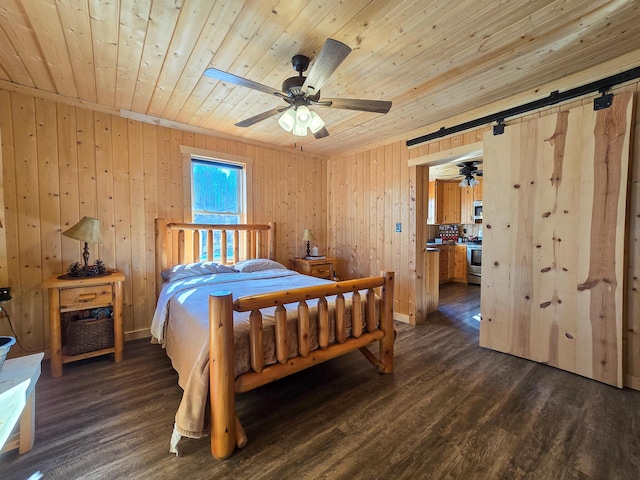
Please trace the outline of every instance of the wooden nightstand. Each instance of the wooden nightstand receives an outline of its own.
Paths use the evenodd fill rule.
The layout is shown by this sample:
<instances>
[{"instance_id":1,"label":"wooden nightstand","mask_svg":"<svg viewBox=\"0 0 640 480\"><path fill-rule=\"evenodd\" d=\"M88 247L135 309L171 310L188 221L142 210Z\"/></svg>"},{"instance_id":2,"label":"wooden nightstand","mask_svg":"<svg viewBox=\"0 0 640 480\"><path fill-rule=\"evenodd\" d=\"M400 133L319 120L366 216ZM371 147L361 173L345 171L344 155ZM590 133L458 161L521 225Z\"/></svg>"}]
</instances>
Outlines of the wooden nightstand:
<instances>
[{"instance_id":1,"label":"wooden nightstand","mask_svg":"<svg viewBox=\"0 0 640 480\"><path fill-rule=\"evenodd\" d=\"M122 283L125 279L123 273L115 271L109 275L97 277L87 277L75 279L59 279L57 275L51 277L43 282L43 287L49 288L50 357L51 377L61 377L63 364L101 355L113 353L115 362L120 362L123 357L123 346L124 342L122 308ZM102 307L112 307L113 314L114 343L112 347L99 349L74 355L68 355L63 352L63 335L61 321L61 314L101 308Z\"/></svg>"},{"instance_id":2,"label":"wooden nightstand","mask_svg":"<svg viewBox=\"0 0 640 480\"><path fill-rule=\"evenodd\" d=\"M290 261L290 269L306 275L333 280L334 278L334 267L335 259L330 258L317 260L310 260L302 258L292 258Z\"/></svg>"}]
</instances>

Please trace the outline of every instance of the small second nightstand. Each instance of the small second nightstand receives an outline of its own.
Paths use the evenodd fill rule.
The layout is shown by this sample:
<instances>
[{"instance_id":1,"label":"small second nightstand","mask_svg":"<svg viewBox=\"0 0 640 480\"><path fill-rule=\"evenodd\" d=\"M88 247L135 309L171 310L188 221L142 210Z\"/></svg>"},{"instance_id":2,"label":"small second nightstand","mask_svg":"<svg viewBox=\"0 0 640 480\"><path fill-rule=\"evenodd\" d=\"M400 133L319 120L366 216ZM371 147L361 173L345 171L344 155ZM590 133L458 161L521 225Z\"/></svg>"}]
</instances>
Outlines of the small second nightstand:
<instances>
[{"instance_id":1,"label":"small second nightstand","mask_svg":"<svg viewBox=\"0 0 640 480\"><path fill-rule=\"evenodd\" d=\"M334 269L335 259L330 258L313 260L302 258L292 258L290 261L290 269L306 275L333 280L335 276Z\"/></svg>"}]
</instances>

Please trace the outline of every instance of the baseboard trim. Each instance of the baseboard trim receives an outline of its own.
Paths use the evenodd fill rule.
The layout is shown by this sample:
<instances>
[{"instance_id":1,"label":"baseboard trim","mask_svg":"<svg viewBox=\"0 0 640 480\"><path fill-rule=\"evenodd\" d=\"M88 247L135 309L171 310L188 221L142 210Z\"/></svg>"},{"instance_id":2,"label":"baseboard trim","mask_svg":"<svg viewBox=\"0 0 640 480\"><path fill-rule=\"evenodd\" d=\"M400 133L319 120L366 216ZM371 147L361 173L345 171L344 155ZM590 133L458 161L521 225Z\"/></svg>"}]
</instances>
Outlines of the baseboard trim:
<instances>
[{"instance_id":1,"label":"baseboard trim","mask_svg":"<svg viewBox=\"0 0 640 480\"><path fill-rule=\"evenodd\" d=\"M394 317L393 315L394 320L398 321L403 323L410 324L410 316L405 314L395 313L394 311Z\"/></svg>"},{"instance_id":2,"label":"baseboard trim","mask_svg":"<svg viewBox=\"0 0 640 480\"><path fill-rule=\"evenodd\" d=\"M147 329L143 329L130 332L126 332L124 336L125 338L125 342L144 338L148 338L151 337L150 330L149 328L145 328Z\"/></svg>"},{"instance_id":3,"label":"baseboard trim","mask_svg":"<svg viewBox=\"0 0 640 480\"><path fill-rule=\"evenodd\" d=\"M624 374L623 378L623 382L624 386L632 389L640 391L640 378Z\"/></svg>"}]
</instances>

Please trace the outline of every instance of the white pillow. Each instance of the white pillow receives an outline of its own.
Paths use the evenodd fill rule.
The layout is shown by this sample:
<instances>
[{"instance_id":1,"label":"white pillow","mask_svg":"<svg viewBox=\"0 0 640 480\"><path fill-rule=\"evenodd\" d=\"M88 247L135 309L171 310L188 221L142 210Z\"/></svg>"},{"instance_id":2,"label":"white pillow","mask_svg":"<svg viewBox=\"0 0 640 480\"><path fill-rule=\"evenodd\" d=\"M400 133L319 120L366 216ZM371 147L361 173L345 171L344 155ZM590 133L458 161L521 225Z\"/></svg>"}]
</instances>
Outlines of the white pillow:
<instances>
[{"instance_id":1,"label":"white pillow","mask_svg":"<svg viewBox=\"0 0 640 480\"><path fill-rule=\"evenodd\" d=\"M251 259L242 261L235 264L234 267L237 271L247 273L265 270L276 269L286 269L285 266L275 261L268 259L260 258L258 259Z\"/></svg>"},{"instance_id":2,"label":"white pillow","mask_svg":"<svg viewBox=\"0 0 640 480\"><path fill-rule=\"evenodd\" d=\"M239 272L230 266L222 265L212 262L197 262L197 263L177 265L172 268L162 272L162 276L165 280L170 282L175 280L187 278L195 276L207 275L221 273L237 273Z\"/></svg>"}]
</instances>

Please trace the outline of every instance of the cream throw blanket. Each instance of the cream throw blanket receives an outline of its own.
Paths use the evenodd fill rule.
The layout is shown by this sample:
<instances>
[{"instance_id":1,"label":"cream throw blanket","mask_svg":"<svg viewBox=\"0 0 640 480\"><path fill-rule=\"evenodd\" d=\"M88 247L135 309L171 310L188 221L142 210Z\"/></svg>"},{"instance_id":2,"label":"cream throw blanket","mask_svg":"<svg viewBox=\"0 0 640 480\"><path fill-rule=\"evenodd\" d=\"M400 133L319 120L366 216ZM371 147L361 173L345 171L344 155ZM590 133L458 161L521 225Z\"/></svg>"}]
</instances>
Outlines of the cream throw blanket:
<instances>
[{"instance_id":1,"label":"cream throw blanket","mask_svg":"<svg viewBox=\"0 0 640 480\"><path fill-rule=\"evenodd\" d=\"M330 281L302 275L292 271L279 269L248 273L217 274L183 279L168 283L163 288L158 301L151 328L153 339L164 346L179 376L178 383L185 390L176 415L170 450L177 454L177 444L182 436L198 438L209 434L209 383L208 298L211 293L222 290L231 291L234 299L243 296L330 283ZM250 352L248 335L249 313L234 313L235 375L240 375L250 370ZM273 312L273 308L263 310L263 329L266 365L275 363L275 338ZM289 305L287 309L290 343L290 356L297 355L296 305ZM317 349L316 318L315 301L310 301L311 347ZM334 322L331 322L330 341L334 340ZM330 320L334 319L333 308L330 301ZM350 304L350 296L345 295L346 302ZM366 303L363 298L363 310ZM350 326L349 317L346 324Z\"/></svg>"}]
</instances>

